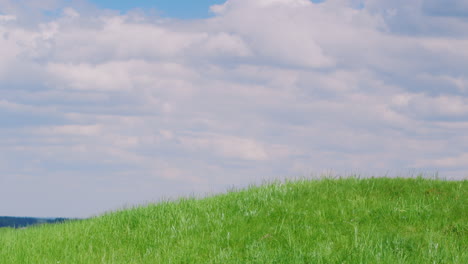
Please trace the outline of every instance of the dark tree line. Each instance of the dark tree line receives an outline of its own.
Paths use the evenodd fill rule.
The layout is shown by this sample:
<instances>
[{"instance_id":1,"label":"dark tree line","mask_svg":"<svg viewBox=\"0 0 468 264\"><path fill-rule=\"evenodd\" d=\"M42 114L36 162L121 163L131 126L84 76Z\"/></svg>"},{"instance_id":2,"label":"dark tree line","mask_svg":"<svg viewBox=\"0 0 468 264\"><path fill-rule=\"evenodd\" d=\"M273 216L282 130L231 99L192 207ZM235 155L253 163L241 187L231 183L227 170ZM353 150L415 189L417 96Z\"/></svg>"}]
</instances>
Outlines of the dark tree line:
<instances>
[{"instance_id":1,"label":"dark tree line","mask_svg":"<svg viewBox=\"0 0 468 264\"><path fill-rule=\"evenodd\" d=\"M43 218L21 217L0 217L0 228L5 227L16 228L20 228L29 226L34 225L43 224L58 223L63 222L67 220L66 218Z\"/></svg>"}]
</instances>

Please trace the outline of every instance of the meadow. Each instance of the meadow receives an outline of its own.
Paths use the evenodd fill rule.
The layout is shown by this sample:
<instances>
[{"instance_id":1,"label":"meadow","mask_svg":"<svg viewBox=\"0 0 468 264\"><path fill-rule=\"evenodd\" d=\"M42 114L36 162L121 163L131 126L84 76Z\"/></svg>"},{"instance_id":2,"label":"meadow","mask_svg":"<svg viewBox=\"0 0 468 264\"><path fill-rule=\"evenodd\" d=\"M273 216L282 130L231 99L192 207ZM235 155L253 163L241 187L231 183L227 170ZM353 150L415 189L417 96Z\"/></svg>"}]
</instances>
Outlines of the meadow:
<instances>
[{"instance_id":1,"label":"meadow","mask_svg":"<svg viewBox=\"0 0 468 264\"><path fill-rule=\"evenodd\" d=\"M232 190L224 194L203 198L184 198L179 200L159 202L154 204L108 213L91 219L31 227L26 229L0 229L0 263L50 264L57 263L272 263L468 263L468 181L447 181L420 178L351 178L289 181L270 183L241 190Z\"/></svg>"}]
</instances>

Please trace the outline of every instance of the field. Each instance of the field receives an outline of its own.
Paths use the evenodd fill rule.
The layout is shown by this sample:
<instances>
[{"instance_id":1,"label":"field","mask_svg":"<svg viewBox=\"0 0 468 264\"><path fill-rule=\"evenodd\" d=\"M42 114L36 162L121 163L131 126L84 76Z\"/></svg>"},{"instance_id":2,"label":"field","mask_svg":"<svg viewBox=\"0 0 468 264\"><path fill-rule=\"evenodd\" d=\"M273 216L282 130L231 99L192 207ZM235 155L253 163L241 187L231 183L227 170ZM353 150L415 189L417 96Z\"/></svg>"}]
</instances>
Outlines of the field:
<instances>
[{"instance_id":1,"label":"field","mask_svg":"<svg viewBox=\"0 0 468 264\"><path fill-rule=\"evenodd\" d=\"M272 183L202 199L188 198L110 213L90 219L21 229L0 229L0 263L50 264L57 263L272 263L468 263L468 181L446 181L420 178L406 179L373 178L369 179L346 178L340 179L304 180Z\"/></svg>"}]
</instances>

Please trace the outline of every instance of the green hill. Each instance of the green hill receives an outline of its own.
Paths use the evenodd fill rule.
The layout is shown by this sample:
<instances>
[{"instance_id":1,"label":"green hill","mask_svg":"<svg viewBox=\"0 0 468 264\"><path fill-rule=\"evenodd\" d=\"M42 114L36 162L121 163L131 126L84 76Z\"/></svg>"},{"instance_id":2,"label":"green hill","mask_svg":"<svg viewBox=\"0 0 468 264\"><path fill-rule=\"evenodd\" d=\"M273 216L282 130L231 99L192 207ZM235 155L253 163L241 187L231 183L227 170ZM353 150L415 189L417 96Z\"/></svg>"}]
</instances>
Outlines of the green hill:
<instances>
[{"instance_id":1,"label":"green hill","mask_svg":"<svg viewBox=\"0 0 468 264\"><path fill-rule=\"evenodd\" d=\"M340 179L306 180L282 183L275 183L202 199L189 198L121 211L86 220L34 227L22 230L0 229L0 263L74 263L280 263L468 263L468 181L446 181L422 179L392 179L384 178L362 179Z\"/></svg>"}]
</instances>

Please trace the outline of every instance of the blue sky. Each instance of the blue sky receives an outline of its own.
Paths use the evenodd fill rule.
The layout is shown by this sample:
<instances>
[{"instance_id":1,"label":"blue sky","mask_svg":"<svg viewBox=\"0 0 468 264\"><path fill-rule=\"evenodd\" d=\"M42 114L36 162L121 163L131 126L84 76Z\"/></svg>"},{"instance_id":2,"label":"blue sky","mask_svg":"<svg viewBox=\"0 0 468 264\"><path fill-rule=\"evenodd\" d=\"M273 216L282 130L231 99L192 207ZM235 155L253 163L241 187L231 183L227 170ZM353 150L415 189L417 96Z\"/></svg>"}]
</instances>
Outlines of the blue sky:
<instances>
[{"instance_id":1,"label":"blue sky","mask_svg":"<svg viewBox=\"0 0 468 264\"><path fill-rule=\"evenodd\" d=\"M92 2L102 8L107 8L117 10L124 12L136 8L145 9L150 9L152 8L158 10L164 17L191 18L201 18L210 16L209 7L215 4L220 4L224 2L223 0L198 0L194 1L180 0L135 0L131 1L117 0L92 0Z\"/></svg>"},{"instance_id":2,"label":"blue sky","mask_svg":"<svg viewBox=\"0 0 468 264\"><path fill-rule=\"evenodd\" d=\"M0 0L0 202L0 215L51 217L87 217L126 206L193 194L200 196L267 180L326 174L376 176L408 176L424 173L450 179L465 179L468 175L468 21L468 4L463 0L449 0L447 6L436 0L409 1L405 0L329 0L319 4L306 0L233 0L217 2L201 1L117 1L97 2L57 0ZM138 7L146 11L151 7L164 13L162 20L159 12L126 12Z\"/></svg>"}]
</instances>

